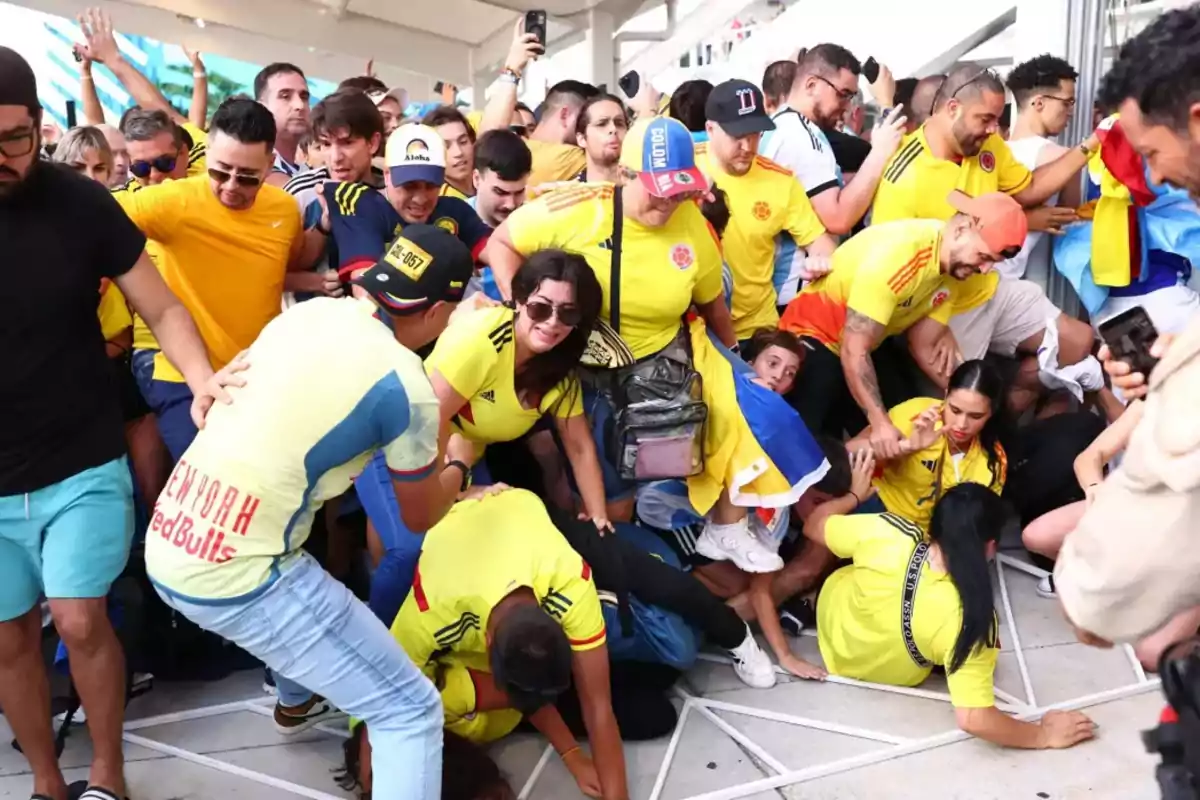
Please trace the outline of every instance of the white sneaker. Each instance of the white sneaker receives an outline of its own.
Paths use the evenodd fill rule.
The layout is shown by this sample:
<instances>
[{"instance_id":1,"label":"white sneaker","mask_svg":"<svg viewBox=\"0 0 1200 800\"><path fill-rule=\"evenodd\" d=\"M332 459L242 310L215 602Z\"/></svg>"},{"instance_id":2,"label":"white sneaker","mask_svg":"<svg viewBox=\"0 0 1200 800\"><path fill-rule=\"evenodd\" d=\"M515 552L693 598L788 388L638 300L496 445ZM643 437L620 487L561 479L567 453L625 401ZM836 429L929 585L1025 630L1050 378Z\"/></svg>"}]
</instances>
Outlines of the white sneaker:
<instances>
[{"instance_id":1,"label":"white sneaker","mask_svg":"<svg viewBox=\"0 0 1200 800\"><path fill-rule=\"evenodd\" d=\"M771 658L760 648L747 625L745 640L735 649L728 651L733 660L733 664L736 674L744 683L753 688L762 689L772 688L776 683L776 675Z\"/></svg>"},{"instance_id":2,"label":"white sneaker","mask_svg":"<svg viewBox=\"0 0 1200 800\"><path fill-rule=\"evenodd\" d=\"M696 542L695 550L698 554L715 561L731 561L741 570L751 573L767 573L781 570L784 565L782 558L752 533L747 520L744 519L738 523L727 525L719 525L710 521L706 522L704 530Z\"/></svg>"},{"instance_id":3,"label":"white sneaker","mask_svg":"<svg viewBox=\"0 0 1200 800\"><path fill-rule=\"evenodd\" d=\"M1053 574L1049 574L1042 578L1037 585L1036 589L1036 593L1041 597L1049 599L1053 599L1057 597L1054 583Z\"/></svg>"}]
</instances>

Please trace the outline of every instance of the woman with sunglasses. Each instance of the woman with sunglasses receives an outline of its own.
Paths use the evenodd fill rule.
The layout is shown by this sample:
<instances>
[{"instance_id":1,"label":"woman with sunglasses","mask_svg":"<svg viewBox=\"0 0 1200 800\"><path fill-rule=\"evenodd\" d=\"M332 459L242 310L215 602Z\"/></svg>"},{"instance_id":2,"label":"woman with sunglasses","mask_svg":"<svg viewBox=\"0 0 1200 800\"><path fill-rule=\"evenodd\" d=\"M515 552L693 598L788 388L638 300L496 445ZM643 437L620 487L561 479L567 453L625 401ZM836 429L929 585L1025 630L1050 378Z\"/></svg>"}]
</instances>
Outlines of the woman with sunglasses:
<instances>
[{"instance_id":1,"label":"woman with sunglasses","mask_svg":"<svg viewBox=\"0 0 1200 800\"><path fill-rule=\"evenodd\" d=\"M532 255L519 269L512 283L512 304L471 311L451 322L426 361L426 368L439 401L443 419L474 445L474 460L478 462L488 444L515 440L527 434L544 415L552 417L576 478L586 514L602 533L611 529L606 509L602 475L589 423L584 415L582 390L575 373L601 309L602 295L598 281L583 257L558 250L542 250Z\"/></svg>"},{"instance_id":2,"label":"woman with sunglasses","mask_svg":"<svg viewBox=\"0 0 1200 800\"><path fill-rule=\"evenodd\" d=\"M963 362L951 375L945 399L915 398L894 407L888 412L892 422L905 436L900 455L890 460L876 459L883 466L872 483L879 494L868 502L864 497L861 512L892 512L927 530L936 500L959 483L980 483L1000 495L1006 479L1007 459L1000 441L1001 414L1005 387L1000 374L982 359ZM852 453L871 448L869 427L846 445Z\"/></svg>"}]
</instances>

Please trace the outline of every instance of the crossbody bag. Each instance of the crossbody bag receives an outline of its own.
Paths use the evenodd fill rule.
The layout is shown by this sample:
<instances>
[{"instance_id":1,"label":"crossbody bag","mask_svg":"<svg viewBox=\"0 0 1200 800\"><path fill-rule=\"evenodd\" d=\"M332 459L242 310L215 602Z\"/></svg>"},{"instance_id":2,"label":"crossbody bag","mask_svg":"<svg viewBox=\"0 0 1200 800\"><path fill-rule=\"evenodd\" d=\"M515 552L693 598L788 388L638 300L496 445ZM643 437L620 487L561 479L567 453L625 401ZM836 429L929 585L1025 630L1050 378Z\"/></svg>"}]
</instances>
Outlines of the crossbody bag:
<instances>
[{"instance_id":1,"label":"crossbody bag","mask_svg":"<svg viewBox=\"0 0 1200 800\"><path fill-rule=\"evenodd\" d=\"M912 625L916 591L922 568L929 556L929 543L919 542L910 559L906 572L902 598L901 620L904 643L909 655L918 666L924 669L931 669L934 665L922 655L915 641Z\"/></svg>"},{"instance_id":2,"label":"crossbody bag","mask_svg":"<svg viewBox=\"0 0 1200 800\"><path fill-rule=\"evenodd\" d=\"M613 446L618 472L623 479L641 481L691 477L704 471L704 447L709 409L703 399L703 379L694 368L690 336L682 324L675 340L657 353L616 370L609 387L614 410ZM623 219L622 190L617 187L613 194L614 218L611 244L610 295L609 324L619 338L620 324L621 271Z\"/></svg>"}]
</instances>

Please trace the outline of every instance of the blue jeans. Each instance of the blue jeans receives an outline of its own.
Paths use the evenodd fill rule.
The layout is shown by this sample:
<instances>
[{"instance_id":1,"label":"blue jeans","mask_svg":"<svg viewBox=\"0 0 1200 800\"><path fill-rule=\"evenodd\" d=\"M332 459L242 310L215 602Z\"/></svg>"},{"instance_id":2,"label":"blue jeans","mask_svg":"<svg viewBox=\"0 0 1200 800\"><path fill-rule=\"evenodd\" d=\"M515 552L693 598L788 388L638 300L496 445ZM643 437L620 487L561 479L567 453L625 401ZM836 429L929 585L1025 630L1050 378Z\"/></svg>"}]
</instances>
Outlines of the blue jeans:
<instances>
[{"instance_id":1,"label":"blue jeans","mask_svg":"<svg viewBox=\"0 0 1200 800\"><path fill-rule=\"evenodd\" d=\"M384 549L384 555L372 576L368 605L384 624L390 627L411 588L425 533L414 533L405 526L382 451L377 451L355 482L355 490L364 510L378 534Z\"/></svg>"},{"instance_id":2,"label":"blue jeans","mask_svg":"<svg viewBox=\"0 0 1200 800\"><path fill-rule=\"evenodd\" d=\"M156 380L153 377L154 350L136 350L132 358L132 367L135 379L144 398L155 414L160 434L170 453L173 462L177 463L194 439L198 432L190 413L193 396L187 384Z\"/></svg>"},{"instance_id":3,"label":"blue jeans","mask_svg":"<svg viewBox=\"0 0 1200 800\"><path fill-rule=\"evenodd\" d=\"M413 800L441 800L443 714L439 694L379 621L351 592L325 572L310 555L302 553L266 592L246 602L212 605L189 602L160 591L164 601L201 627L230 640L263 661L278 676L286 676L320 693L349 715L366 721L373 753L374 797Z\"/></svg>"}]
</instances>

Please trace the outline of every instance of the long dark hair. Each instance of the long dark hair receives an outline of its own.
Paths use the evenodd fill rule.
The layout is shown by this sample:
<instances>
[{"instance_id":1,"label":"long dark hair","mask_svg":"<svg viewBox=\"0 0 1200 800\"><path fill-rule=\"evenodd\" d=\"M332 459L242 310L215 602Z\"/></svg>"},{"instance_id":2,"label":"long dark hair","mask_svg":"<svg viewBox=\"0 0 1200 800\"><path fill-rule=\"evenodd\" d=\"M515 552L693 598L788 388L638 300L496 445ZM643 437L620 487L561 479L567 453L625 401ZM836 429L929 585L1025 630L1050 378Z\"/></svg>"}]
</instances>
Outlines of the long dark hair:
<instances>
[{"instance_id":1,"label":"long dark hair","mask_svg":"<svg viewBox=\"0 0 1200 800\"><path fill-rule=\"evenodd\" d=\"M993 589L986 551L987 543L999 541L1006 527L1014 517L1011 507L990 489L979 484L967 482L951 488L935 505L929 529L929 541L939 546L951 579L959 594L962 606L962 624L948 668L949 673L956 671L977 647L995 647L998 639L998 619L994 608Z\"/></svg>"},{"instance_id":2,"label":"long dark hair","mask_svg":"<svg viewBox=\"0 0 1200 800\"><path fill-rule=\"evenodd\" d=\"M590 334L600 315L602 306L602 290L594 273L583 256L556 249L540 250L530 256L518 270L512 281L513 303L525 303L545 280L569 283L574 289L574 303L581 314L581 320L561 342L550 351L536 355L519 369L515 377L515 388L519 394L524 393L540 401L554 387L574 373L586 348Z\"/></svg>"},{"instance_id":3,"label":"long dark hair","mask_svg":"<svg viewBox=\"0 0 1200 800\"><path fill-rule=\"evenodd\" d=\"M948 382L947 395L956 390L972 391L985 397L989 402L991 414L977 436L985 452L992 477L990 487L1000 486L1004 480L1005 467L1004 463L1005 455L1000 441L1004 430L1004 399L1006 386L1000 373L984 360L967 360L954 371Z\"/></svg>"}]
</instances>

